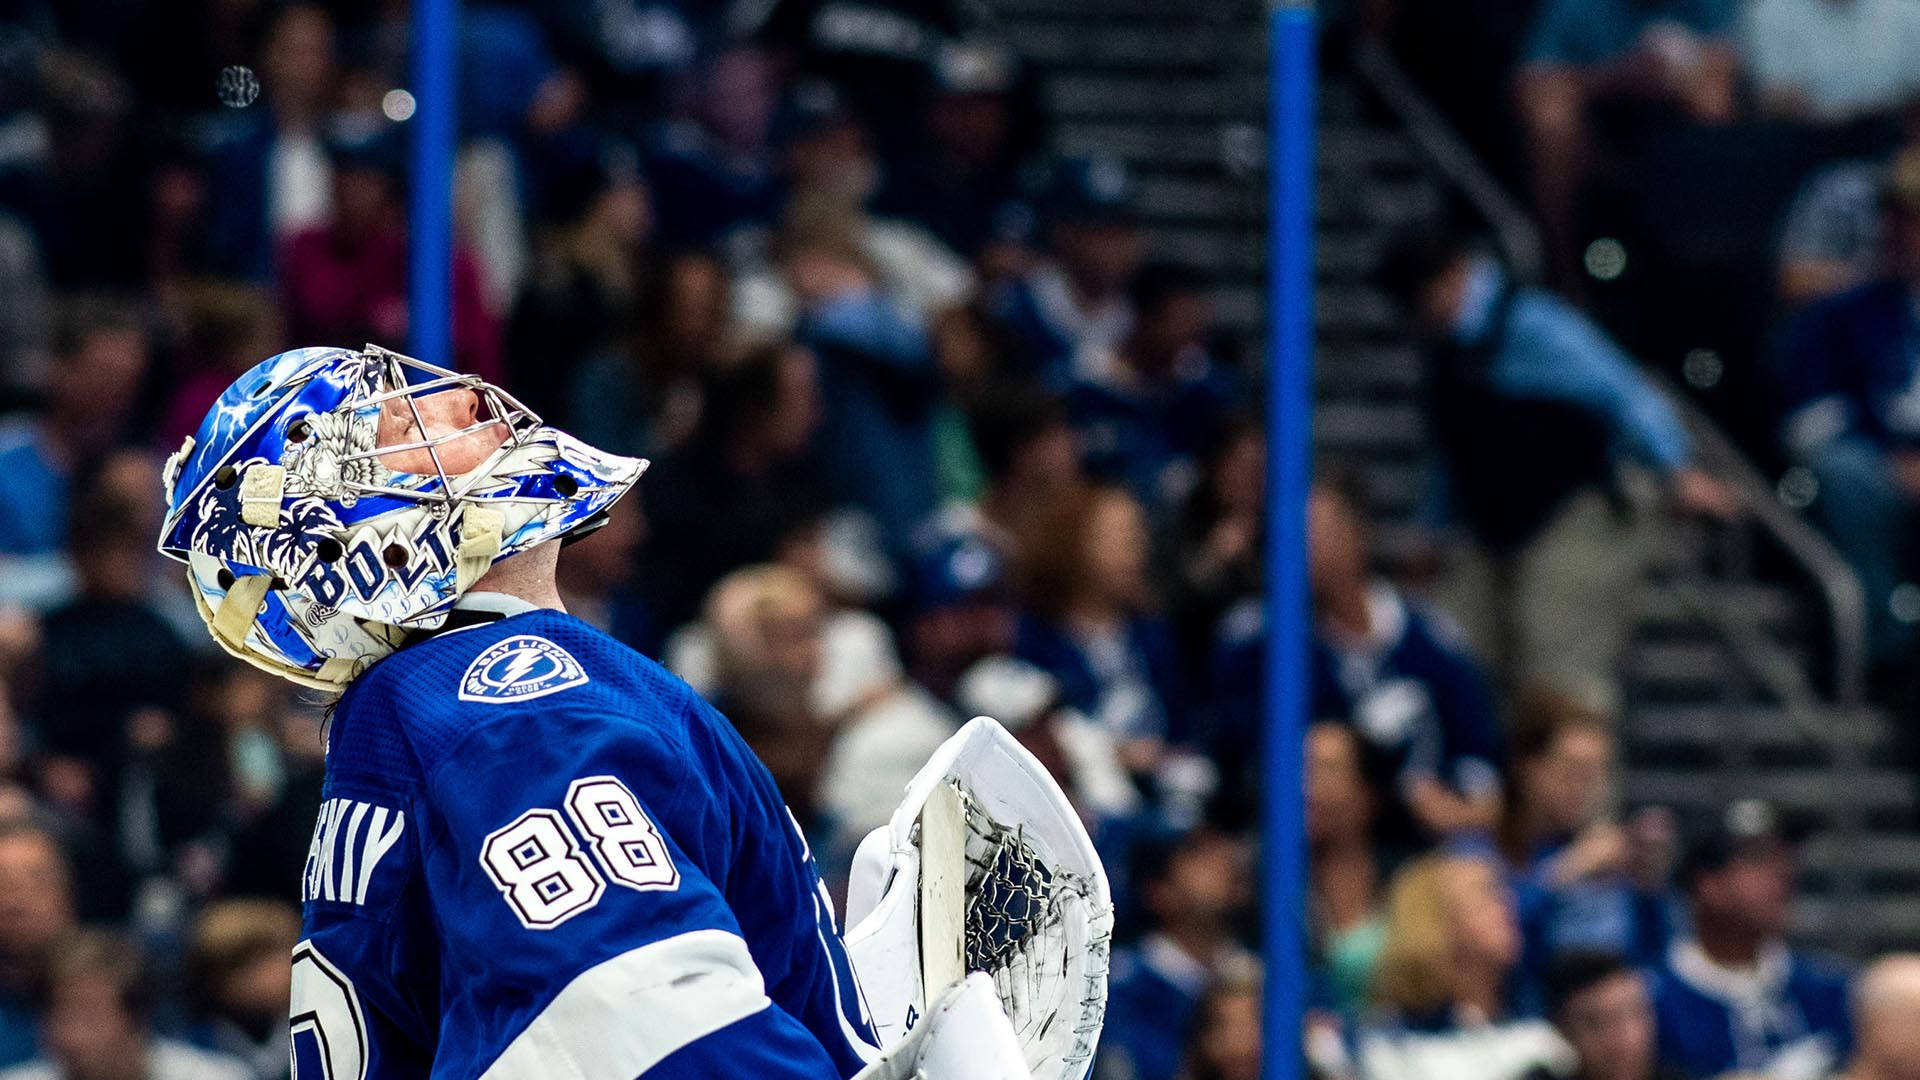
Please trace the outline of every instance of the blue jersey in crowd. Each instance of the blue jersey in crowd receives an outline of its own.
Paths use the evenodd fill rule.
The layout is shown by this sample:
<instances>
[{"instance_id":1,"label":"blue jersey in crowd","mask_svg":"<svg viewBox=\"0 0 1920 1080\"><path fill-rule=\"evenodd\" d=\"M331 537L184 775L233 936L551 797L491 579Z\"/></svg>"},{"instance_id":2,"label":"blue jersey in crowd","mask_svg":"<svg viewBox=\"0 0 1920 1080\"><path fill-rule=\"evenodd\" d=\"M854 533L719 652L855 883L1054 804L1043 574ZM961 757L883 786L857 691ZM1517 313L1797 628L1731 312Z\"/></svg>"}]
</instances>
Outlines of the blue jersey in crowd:
<instances>
[{"instance_id":1,"label":"blue jersey in crowd","mask_svg":"<svg viewBox=\"0 0 1920 1080\"><path fill-rule=\"evenodd\" d=\"M730 1075L818 1080L850 1076L873 1051L874 1037L813 861L768 773L722 716L660 667L573 617L489 595L464 599L455 619L488 619L405 648L356 679L338 705L329 734L325 794L303 882L305 938L295 952L294 1051L297 1080L331 1077L588 1078Z\"/></svg>"},{"instance_id":2,"label":"blue jersey in crowd","mask_svg":"<svg viewBox=\"0 0 1920 1080\"><path fill-rule=\"evenodd\" d=\"M1798 1064L1792 1075L1823 1075L1837 1071L1851 1053L1847 976L1778 945L1764 951L1752 972L1733 972L1712 963L1694 941L1681 941L1674 944L1652 983L1660 1058L1693 1076L1711 1077L1734 1072L1768 1073L1789 1057Z\"/></svg>"}]
</instances>

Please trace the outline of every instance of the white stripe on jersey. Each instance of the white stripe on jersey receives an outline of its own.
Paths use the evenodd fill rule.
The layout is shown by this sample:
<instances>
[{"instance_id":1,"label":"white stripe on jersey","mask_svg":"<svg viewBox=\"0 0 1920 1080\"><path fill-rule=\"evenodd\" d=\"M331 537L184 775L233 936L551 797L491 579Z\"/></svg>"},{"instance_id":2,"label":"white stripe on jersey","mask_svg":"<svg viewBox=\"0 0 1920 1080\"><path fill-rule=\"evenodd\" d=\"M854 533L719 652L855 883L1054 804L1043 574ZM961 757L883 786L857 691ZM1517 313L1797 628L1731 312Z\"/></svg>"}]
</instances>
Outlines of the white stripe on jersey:
<instances>
[{"instance_id":1,"label":"white stripe on jersey","mask_svg":"<svg viewBox=\"0 0 1920 1080\"><path fill-rule=\"evenodd\" d=\"M770 1006L762 978L743 938L724 930L704 929L684 933L631 950L584 971L564 987L532 1023L504 1049L479 1080L633 1080L680 1048Z\"/></svg>"}]
</instances>

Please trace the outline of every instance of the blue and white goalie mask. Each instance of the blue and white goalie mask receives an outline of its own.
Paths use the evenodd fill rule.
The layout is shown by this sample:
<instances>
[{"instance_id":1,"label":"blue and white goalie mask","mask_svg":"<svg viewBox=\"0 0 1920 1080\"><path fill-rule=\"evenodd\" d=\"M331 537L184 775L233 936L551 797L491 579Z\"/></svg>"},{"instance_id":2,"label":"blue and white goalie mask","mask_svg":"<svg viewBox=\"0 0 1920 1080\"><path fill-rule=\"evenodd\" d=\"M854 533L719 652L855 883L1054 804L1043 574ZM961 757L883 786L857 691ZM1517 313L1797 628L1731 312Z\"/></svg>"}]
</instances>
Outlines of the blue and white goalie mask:
<instances>
[{"instance_id":1,"label":"blue and white goalie mask","mask_svg":"<svg viewBox=\"0 0 1920 1080\"><path fill-rule=\"evenodd\" d=\"M613 502L633 486L648 463L599 451L544 423L507 393L481 380L370 346L363 350L304 347L274 356L244 374L222 395L198 429L167 462L164 478L168 504L159 550L185 563L197 608L221 647L256 666L313 688L339 689L372 662L394 651L410 632L441 627L455 603L496 562L545 542L596 527Z\"/></svg>"}]
</instances>

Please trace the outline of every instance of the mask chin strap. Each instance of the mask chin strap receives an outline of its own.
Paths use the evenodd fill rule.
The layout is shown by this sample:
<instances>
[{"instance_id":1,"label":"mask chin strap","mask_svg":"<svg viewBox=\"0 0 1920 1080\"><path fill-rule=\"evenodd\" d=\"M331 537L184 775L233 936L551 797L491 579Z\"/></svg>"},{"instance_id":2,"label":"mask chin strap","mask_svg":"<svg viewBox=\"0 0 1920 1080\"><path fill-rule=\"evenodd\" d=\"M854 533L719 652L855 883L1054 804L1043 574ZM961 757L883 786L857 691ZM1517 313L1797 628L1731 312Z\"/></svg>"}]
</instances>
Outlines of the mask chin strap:
<instances>
[{"instance_id":1,"label":"mask chin strap","mask_svg":"<svg viewBox=\"0 0 1920 1080\"><path fill-rule=\"evenodd\" d=\"M337 657L327 659L316 673L263 657L245 647L245 643L271 584L271 577L262 573L237 577L221 601L218 613L211 610L205 597L198 588L190 589L197 608L215 640L228 653L259 669L313 689L339 692L358 673L359 665L353 658Z\"/></svg>"},{"instance_id":2,"label":"mask chin strap","mask_svg":"<svg viewBox=\"0 0 1920 1080\"><path fill-rule=\"evenodd\" d=\"M494 510L469 504L462 511L460 543L456 552L456 575L455 596L464 595L490 569L501 550L503 522L500 514Z\"/></svg>"}]
</instances>

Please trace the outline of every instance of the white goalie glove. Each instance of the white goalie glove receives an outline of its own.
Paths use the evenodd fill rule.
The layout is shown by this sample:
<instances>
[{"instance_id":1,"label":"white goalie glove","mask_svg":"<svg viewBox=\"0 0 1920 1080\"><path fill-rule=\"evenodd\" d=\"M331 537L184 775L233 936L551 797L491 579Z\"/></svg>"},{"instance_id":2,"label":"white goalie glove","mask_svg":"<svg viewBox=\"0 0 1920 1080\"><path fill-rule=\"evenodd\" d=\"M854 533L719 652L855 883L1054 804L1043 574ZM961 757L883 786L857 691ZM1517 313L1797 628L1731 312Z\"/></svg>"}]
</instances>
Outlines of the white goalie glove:
<instances>
[{"instance_id":1,"label":"white goalie glove","mask_svg":"<svg viewBox=\"0 0 1920 1080\"><path fill-rule=\"evenodd\" d=\"M994 720L980 716L943 744L911 782L889 825L867 836L855 856L849 890L847 947L884 1046L902 1044L964 975L984 973L1005 1012L1027 1074L1038 1080L1084 1080L1104 1019L1113 910L1106 876L1078 814L1045 768ZM927 1074L936 1077L998 1078L983 1053L976 1061L989 1070Z\"/></svg>"},{"instance_id":2,"label":"white goalie glove","mask_svg":"<svg viewBox=\"0 0 1920 1080\"><path fill-rule=\"evenodd\" d=\"M985 974L975 974L948 987L907 1034L859 1072L851 1080L1026 1080L1030 1076L1021 1049L991 980Z\"/></svg>"}]
</instances>

